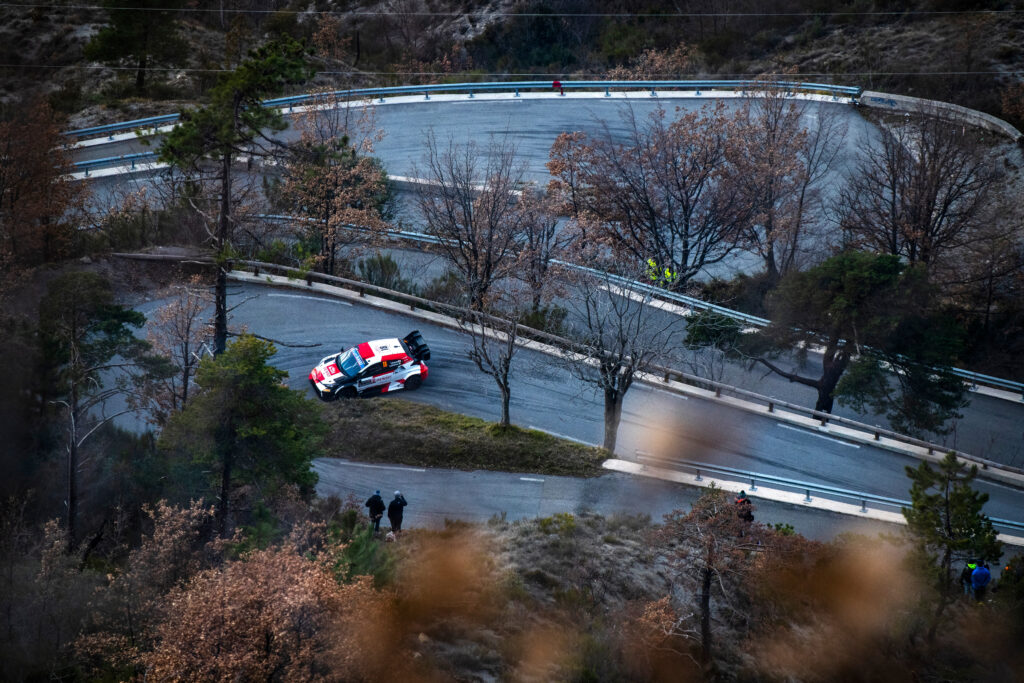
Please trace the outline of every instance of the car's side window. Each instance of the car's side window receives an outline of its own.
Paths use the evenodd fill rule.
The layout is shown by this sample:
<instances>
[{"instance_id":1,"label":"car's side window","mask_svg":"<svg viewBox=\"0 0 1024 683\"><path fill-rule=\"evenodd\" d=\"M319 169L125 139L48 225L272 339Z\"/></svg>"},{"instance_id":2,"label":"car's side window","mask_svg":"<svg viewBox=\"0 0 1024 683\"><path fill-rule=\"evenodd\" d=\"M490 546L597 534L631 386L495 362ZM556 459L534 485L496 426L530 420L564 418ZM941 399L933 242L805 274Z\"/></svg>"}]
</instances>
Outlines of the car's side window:
<instances>
[{"instance_id":1,"label":"car's side window","mask_svg":"<svg viewBox=\"0 0 1024 683\"><path fill-rule=\"evenodd\" d=\"M362 373L362 377L367 378L379 374L383 371L383 365L380 363L376 363L371 365L364 369Z\"/></svg>"}]
</instances>

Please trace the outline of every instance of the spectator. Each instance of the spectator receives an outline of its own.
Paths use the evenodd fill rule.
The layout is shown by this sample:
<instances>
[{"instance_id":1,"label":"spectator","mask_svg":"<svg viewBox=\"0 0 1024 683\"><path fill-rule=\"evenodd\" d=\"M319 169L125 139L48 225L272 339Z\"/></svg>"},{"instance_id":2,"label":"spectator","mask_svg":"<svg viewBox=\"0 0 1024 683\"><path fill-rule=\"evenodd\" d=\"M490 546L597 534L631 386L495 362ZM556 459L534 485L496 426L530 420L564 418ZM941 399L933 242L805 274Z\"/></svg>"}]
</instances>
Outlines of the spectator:
<instances>
[{"instance_id":1,"label":"spectator","mask_svg":"<svg viewBox=\"0 0 1024 683\"><path fill-rule=\"evenodd\" d=\"M365 505L369 510L369 516L372 523L373 531L375 534L379 533L380 522L386 509L386 507L378 489L366 502Z\"/></svg>"},{"instance_id":2,"label":"spectator","mask_svg":"<svg viewBox=\"0 0 1024 683\"><path fill-rule=\"evenodd\" d=\"M741 490L734 503L737 507L737 516L742 520L748 522L753 522L754 518L752 510L752 502L747 496L744 490Z\"/></svg>"},{"instance_id":3,"label":"spectator","mask_svg":"<svg viewBox=\"0 0 1024 683\"><path fill-rule=\"evenodd\" d=\"M984 599L986 588L991 578L991 574L987 564L979 564L972 573L971 578L972 589L976 600L980 602Z\"/></svg>"},{"instance_id":4,"label":"spectator","mask_svg":"<svg viewBox=\"0 0 1024 683\"><path fill-rule=\"evenodd\" d=\"M964 595L971 593L972 588L971 583L972 573L977 567L976 561L972 560L967 562L961 574L960 578Z\"/></svg>"},{"instance_id":5,"label":"spectator","mask_svg":"<svg viewBox=\"0 0 1024 683\"><path fill-rule=\"evenodd\" d=\"M400 533L403 519L403 509L408 504L406 500L399 490L394 491L394 499L388 504L387 513L392 530L396 535Z\"/></svg>"}]
</instances>

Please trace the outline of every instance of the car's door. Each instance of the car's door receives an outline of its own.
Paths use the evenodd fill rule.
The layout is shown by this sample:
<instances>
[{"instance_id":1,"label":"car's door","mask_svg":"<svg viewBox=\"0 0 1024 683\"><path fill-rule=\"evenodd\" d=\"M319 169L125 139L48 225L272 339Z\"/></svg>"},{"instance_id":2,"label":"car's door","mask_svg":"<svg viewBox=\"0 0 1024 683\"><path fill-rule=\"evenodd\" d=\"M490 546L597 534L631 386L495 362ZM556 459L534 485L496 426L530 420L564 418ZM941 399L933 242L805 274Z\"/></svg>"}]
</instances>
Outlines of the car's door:
<instances>
[{"instance_id":1,"label":"car's door","mask_svg":"<svg viewBox=\"0 0 1024 683\"><path fill-rule=\"evenodd\" d=\"M375 363L366 367L360 374L360 378L358 382L359 389L361 390L373 387L387 380L384 376L385 370L382 363Z\"/></svg>"}]
</instances>

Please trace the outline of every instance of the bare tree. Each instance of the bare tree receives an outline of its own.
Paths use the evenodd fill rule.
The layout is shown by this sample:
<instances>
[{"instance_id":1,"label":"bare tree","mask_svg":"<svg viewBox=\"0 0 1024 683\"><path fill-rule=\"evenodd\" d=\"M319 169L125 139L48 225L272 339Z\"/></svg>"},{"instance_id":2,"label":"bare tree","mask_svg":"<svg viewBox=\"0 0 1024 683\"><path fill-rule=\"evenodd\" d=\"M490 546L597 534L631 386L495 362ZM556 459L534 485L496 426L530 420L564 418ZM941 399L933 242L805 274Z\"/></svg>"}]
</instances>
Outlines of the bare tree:
<instances>
[{"instance_id":1,"label":"bare tree","mask_svg":"<svg viewBox=\"0 0 1024 683\"><path fill-rule=\"evenodd\" d=\"M592 271L573 276L569 289L568 302L567 335L578 346L562 355L571 374L602 392L604 399L604 449L614 453L624 398L638 374L650 371L682 332L681 318L673 315L659 315L657 309L650 306L651 296L647 289L635 288L606 272Z\"/></svg>"},{"instance_id":2,"label":"bare tree","mask_svg":"<svg viewBox=\"0 0 1024 683\"><path fill-rule=\"evenodd\" d=\"M755 552L767 549L761 545L770 535L762 525L743 519L725 492L713 486L694 503L690 512L675 511L666 517L663 538L674 546L676 553L674 559L684 585L691 586L698 602L697 611L699 622L697 628L689 627L690 618L673 618L675 610L665 611L667 631L696 640L700 645L700 664L705 667L711 664L713 652L712 597L716 595L723 600L729 600L741 576L755 567Z\"/></svg>"},{"instance_id":3,"label":"bare tree","mask_svg":"<svg viewBox=\"0 0 1024 683\"><path fill-rule=\"evenodd\" d=\"M831 169L845 134L845 128L833 111L825 105L815 105L814 126L804 127L810 103L790 97L787 87L770 75L756 82L753 95L740 111L739 150L735 157L739 172L735 174L750 212L750 219L744 231L744 246L763 259L769 285L776 283L780 277L797 265L797 257L803 244L807 225L819 217L819 192L822 182Z\"/></svg>"},{"instance_id":4,"label":"bare tree","mask_svg":"<svg viewBox=\"0 0 1024 683\"><path fill-rule=\"evenodd\" d=\"M509 407L511 394L511 373L512 361L518 348L517 343L524 308L517 306L515 292L505 289L496 300L492 298L486 312L470 308L464 317L459 320L460 327L473 344L467 354L480 371L491 376L497 385L501 396L501 426L506 427L510 425Z\"/></svg>"},{"instance_id":5,"label":"bare tree","mask_svg":"<svg viewBox=\"0 0 1024 683\"><path fill-rule=\"evenodd\" d=\"M966 243L979 223L995 173L978 141L975 131L943 119L933 112L908 117L904 123L884 127L877 144L865 147L858 165L841 194L840 211L844 233L851 244L906 258L911 263L919 262L929 266L952 250Z\"/></svg>"},{"instance_id":6,"label":"bare tree","mask_svg":"<svg viewBox=\"0 0 1024 683\"><path fill-rule=\"evenodd\" d=\"M522 226L520 259L521 267L517 273L517 278L526 284L531 296L531 313L537 314L553 280L550 276L555 260L562 256L574 237L573 233L560 224L554 202L549 195L541 195L531 186L523 190L518 206L522 216Z\"/></svg>"},{"instance_id":7,"label":"bare tree","mask_svg":"<svg viewBox=\"0 0 1024 683\"><path fill-rule=\"evenodd\" d=\"M356 243L370 241L387 225L384 219L390 200L390 187L386 172L378 159L360 155L356 147L352 146L346 128L337 129L331 121L339 111L333 108L305 121L300 143L292 148L294 154L286 165L283 198L292 212L309 219L301 224L303 232L314 236L319 245L318 264L323 272L334 275L339 249Z\"/></svg>"},{"instance_id":8,"label":"bare tree","mask_svg":"<svg viewBox=\"0 0 1024 683\"><path fill-rule=\"evenodd\" d=\"M720 104L667 121L663 109L653 113L643 126L631 111L626 120L630 136L626 145L616 141L607 126L599 139L590 141L581 133L562 134L552 147L551 170L567 204L577 208L573 218L582 224L590 241L606 244L627 260L638 263L653 260L657 270L666 269L673 273L672 284L680 288L706 267L724 260L736 248L749 214L735 178L734 145L735 121L725 115L724 105Z\"/></svg>"},{"instance_id":9,"label":"bare tree","mask_svg":"<svg viewBox=\"0 0 1024 683\"><path fill-rule=\"evenodd\" d=\"M183 409L189 400L192 382L201 357L210 350L206 344L211 338L212 329L205 318L213 302L209 288L199 276L193 276L187 284L178 286L175 298L167 304L159 308L149 320L147 338L154 353L169 360L175 371L147 385L143 390L156 424L165 424L170 415Z\"/></svg>"},{"instance_id":10,"label":"bare tree","mask_svg":"<svg viewBox=\"0 0 1024 683\"><path fill-rule=\"evenodd\" d=\"M417 195L417 204L429 232L440 238L439 249L463 280L474 310L483 310L494 282L516 271L526 216L517 202L525 168L516 156L510 140L496 137L483 149L474 142L459 146L450 138L444 147L429 133L427 141L426 169L415 171L424 181Z\"/></svg>"}]
</instances>

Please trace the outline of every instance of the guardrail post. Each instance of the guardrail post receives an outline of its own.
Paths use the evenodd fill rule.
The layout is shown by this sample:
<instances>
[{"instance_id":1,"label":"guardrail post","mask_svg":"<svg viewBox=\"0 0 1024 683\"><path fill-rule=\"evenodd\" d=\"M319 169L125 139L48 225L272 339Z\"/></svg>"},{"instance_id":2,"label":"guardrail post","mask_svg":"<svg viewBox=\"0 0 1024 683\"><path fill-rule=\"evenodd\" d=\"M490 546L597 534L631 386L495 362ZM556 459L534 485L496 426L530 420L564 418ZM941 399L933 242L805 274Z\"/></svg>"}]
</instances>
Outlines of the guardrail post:
<instances>
[{"instance_id":1,"label":"guardrail post","mask_svg":"<svg viewBox=\"0 0 1024 683\"><path fill-rule=\"evenodd\" d=\"M862 500L862 505L861 512L863 513L867 513L868 511L866 505L866 500Z\"/></svg>"},{"instance_id":2,"label":"guardrail post","mask_svg":"<svg viewBox=\"0 0 1024 683\"><path fill-rule=\"evenodd\" d=\"M875 441L879 441L880 439L880 432L876 431L874 433L874 439Z\"/></svg>"},{"instance_id":3,"label":"guardrail post","mask_svg":"<svg viewBox=\"0 0 1024 683\"><path fill-rule=\"evenodd\" d=\"M813 501L810 495L810 489L806 489L805 492L806 495L804 501L805 503L809 503Z\"/></svg>"},{"instance_id":4,"label":"guardrail post","mask_svg":"<svg viewBox=\"0 0 1024 683\"><path fill-rule=\"evenodd\" d=\"M134 169L135 169L135 159L132 159L131 162L131 168Z\"/></svg>"},{"instance_id":5,"label":"guardrail post","mask_svg":"<svg viewBox=\"0 0 1024 683\"><path fill-rule=\"evenodd\" d=\"M701 472L698 468L696 476L696 481L703 481L703 479L701 475Z\"/></svg>"},{"instance_id":6,"label":"guardrail post","mask_svg":"<svg viewBox=\"0 0 1024 683\"><path fill-rule=\"evenodd\" d=\"M716 387L715 392L715 397L717 398L721 397L721 389L720 387Z\"/></svg>"},{"instance_id":7,"label":"guardrail post","mask_svg":"<svg viewBox=\"0 0 1024 683\"><path fill-rule=\"evenodd\" d=\"M469 92L469 97L470 99L474 98L474 93L471 89Z\"/></svg>"},{"instance_id":8,"label":"guardrail post","mask_svg":"<svg viewBox=\"0 0 1024 683\"><path fill-rule=\"evenodd\" d=\"M773 412L774 410L774 404L773 402L769 402L768 405L768 412Z\"/></svg>"},{"instance_id":9,"label":"guardrail post","mask_svg":"<svg viewBox=\"0 0 1024 683\"><path fill-rule=\"evenodd\" d=\"M518 86L515 90L515 94L514 96L518 98L520 95L519 89Z\"/></svg>"},{"instance_id":10,"label":"guardrail post","mask_svg":"<svg viewBox=\"0 0 1024 683\"><path fill-rule=\"evenodd\" d=\"M84 173L87 178L89 175L89 169L90 168L86 167Z\"/></svg>"},{"instance_id":11,"label":"guardrail post","mask_svg":"<svg viewBox=\"0 0 1024 683\"><path fill-rule=\"evenodd\" d=\"M606 87L605 93L605 97L610 97L610 88L608 87Z\"/></svg>"},{"instance_id":12,"label":"guardrail post","mask_svg":"<svg viewBox=\"0 0 1024 683\"><path fill-rule=\"evenodd\" d=\"M257 266L253 266L253 275L257 277L259 276L259 267Z\"/></svg>"},{"instance_id":13,"label":"guardrail post","mask_svg":"<svg viewBox=\"0 0 1024 683\"><path fill-rule=\"evenodd\" d=\"M308 273L306 277L306 282L307 286L311 287L313 283L313 277L312 273Z\"/></svg>"},{"instance_id":14,"label":"guardrail post","mask_svg":"<svg viewBox=\"0 0 1024 683\"><path fill-rule=\"evenodd\" d=\"M650 95L652 97L658 97L654 88L651 88Z\"/></svg>"},{"instance_id":15,"label":"guardrail post","mask_svg":"<svg viewBox=\"0 0 1024 683\"><path fill-rule=\"evenodd\" d=\"M425 100L430 100L429 91L426 91L424 92L425 98Z\"/></svg>"},{"instance_id":16,"label":"guardrail post","mask_svg":"<svg viewBox=\"0 0 1024 683\"><path fill-rule=\"evenodd\" d=\"M824 426L828 423L828 417L823 417L819 420L821 420L821 425Z\"/></svg>"},{"instance_id":17,"label":"guardrail post","mask_svg":"<svg viewBox=\"0 0 1024 683\"><path fill-rule=\"evenodd\" d=\"M695 91L695 95L697 96L701 96L702 93L701 92L699 88Z\"/></svg>"},{"instance_id":18,"label":"guardrail post","mask_svg":"<svg viewBox=\"0 0 1024 683\"><path fill-rule=\"evenodd\" d=\"M755 478L751 477L751 481L750 488L751 491L756 491L757 487Z\"/></svg>"}]
</instances>

